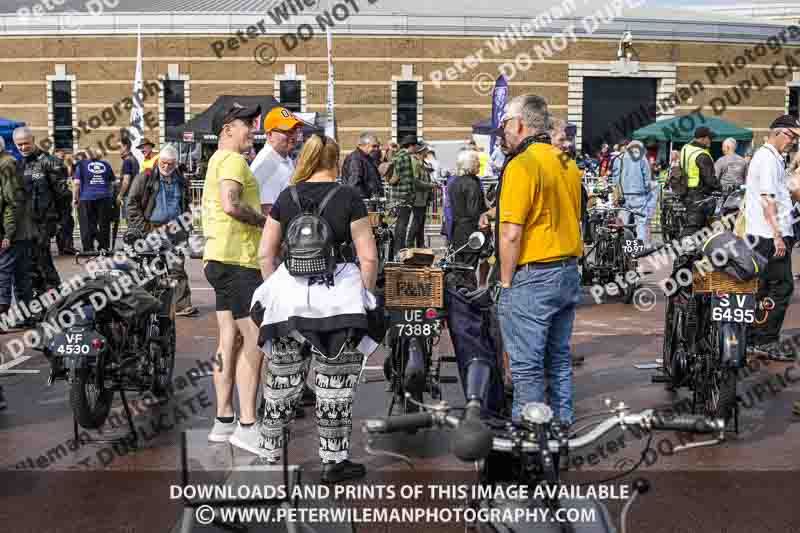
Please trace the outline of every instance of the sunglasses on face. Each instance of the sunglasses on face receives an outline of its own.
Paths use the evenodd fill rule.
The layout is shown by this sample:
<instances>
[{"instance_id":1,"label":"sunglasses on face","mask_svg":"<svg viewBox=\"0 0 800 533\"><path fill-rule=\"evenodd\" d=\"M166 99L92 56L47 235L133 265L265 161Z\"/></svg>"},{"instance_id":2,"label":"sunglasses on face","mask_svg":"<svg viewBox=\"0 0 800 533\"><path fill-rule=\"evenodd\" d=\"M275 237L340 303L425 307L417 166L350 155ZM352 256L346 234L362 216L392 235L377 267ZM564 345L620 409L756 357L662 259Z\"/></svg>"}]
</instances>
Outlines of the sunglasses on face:
<instances>
[{"instance_id":1,"label":"sunglasses on face","mask_svg":"<svg viewBox=\"0 0 800 533\"><path fill-rule=\"evenodd\" d=\"M781 133L782 133L788 137L791 141L796 142L798 139L800 137L790 130L782 130Z\"/></svg>"}]
</instances>

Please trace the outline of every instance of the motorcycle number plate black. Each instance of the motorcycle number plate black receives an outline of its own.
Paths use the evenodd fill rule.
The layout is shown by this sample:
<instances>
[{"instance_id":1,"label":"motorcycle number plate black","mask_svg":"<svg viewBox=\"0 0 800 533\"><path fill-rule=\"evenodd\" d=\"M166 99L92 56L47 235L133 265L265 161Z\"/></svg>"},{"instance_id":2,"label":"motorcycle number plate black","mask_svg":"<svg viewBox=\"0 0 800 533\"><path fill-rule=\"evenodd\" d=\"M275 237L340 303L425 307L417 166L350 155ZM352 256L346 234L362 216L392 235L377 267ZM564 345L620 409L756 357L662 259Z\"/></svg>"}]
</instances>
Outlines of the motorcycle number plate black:
<instances>
[{"instance_id":1,"label":"motorcycle number plate black","mask_svg":"<svg viewBox=\"0 0 800 533\"><path fill-rule=\"evenodd\" d=\"M403 310L394 310L390 311L390 322L395 334L399 336L408 337L428 337L440 335L441 325L438 319L427 319L425 316L425 309L405 309Z\"/></svg>"},{"instance_id":2,"label":"motorcycle number plate black","mask_svg":"<svg viewBox=\"0 0 800 533\"><path fill-rule=\"evenodd\" d=\"M92 341L96 338L102 339L95 331L89 330L70 330L56 335L55 335L51 343L51 350L54 355L63 357L66 359L73 358L77 359L81 357L92 356L98 356L99 350L92 346Z\"/></svg>"},{"instance_id":3,"label":"motorcycle number plate black","mask_svg":"<svg viewBox=\"0 0 800 533\"><path fill-rule=\"evenodd\" d=\"M643 240L639 239L625 239L623 245L623 251L627 254L637 254L645 250Z\"/></svg>"},{"instance_id":4,"label":"motorcycle number plate black","mask_svg":"<svg viewBox=\"0 0 800 533\"><path fill-rule=\"evenodd\" d=\"M712 295L711 304L711 320L717 322L726 322L752 324L755 320L755 309L756 311L755 296L752 294L736 294L718 293Z\"/></svg>"}]
</instances>

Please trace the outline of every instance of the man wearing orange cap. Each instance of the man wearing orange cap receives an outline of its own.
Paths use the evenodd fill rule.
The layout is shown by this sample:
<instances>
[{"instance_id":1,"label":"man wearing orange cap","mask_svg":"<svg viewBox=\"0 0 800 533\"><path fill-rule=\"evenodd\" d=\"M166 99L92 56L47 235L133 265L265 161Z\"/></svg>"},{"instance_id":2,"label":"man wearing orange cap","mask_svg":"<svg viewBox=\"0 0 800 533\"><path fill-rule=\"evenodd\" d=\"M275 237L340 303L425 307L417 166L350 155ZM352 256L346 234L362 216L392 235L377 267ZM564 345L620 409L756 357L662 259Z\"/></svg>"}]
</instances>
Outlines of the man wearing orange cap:
<instances>
[{"instance_id":1,"label":"man wearing orange cap","mask_svg":"<svg viewBox=\"0 0 800 533\"><path fill-rule=\"evenodd\" d=\"M272 205L283 190L287 187L294 172L294 164L289 156L297 142L297 132L302 122L295 117L288 109L281 107L275 107L267 115L264 122L264 129L267 135L267 142L251 164L251 169L259 184L261 206L264 217L269 215Z\"/></svg>"}]
</instances>

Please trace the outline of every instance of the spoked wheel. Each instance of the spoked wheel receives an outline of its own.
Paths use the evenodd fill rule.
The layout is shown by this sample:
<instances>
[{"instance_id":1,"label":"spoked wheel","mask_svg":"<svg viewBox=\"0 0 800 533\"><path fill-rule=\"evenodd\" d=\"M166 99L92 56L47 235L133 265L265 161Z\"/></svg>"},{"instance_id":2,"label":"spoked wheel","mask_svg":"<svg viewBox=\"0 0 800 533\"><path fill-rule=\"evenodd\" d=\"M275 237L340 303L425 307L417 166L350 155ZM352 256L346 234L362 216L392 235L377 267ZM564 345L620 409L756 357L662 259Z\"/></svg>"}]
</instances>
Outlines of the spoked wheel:
<instances>
[{"instance_id":1,"label":"spoked wheel","mask_svg":"<svg viewBox=\"0 0 800 533\"><path fill-rule=\"evenodd\" d=\"M722 366L720 339L720 330L715 326L710 326L708 335L711 348L711 356L703 373L704 381L698 389L701 394L701 405L705 415L709 417L722 419L727 423L734 413L736 403L737 383L737 373L735 368Z\"/></svg>"},{"instance_id":2,"label":"spoked wheel","mask_svg":"<svg viewBox=\"0 0 800 533\"><path fill-rule=\"evenodd\" d=\"M113 391L104 387L102 378L98 381L102 384L98 386L93 376L89 374L88 370L84 369L77 372L76 378L71 385L70 392L70 404L78 424L82 427L88 429L97 429L103 426L109 414L113 398Z\"/></svg>"},{"instance_id":3,"label":"spoked wheel","mask_svg":"<svg viewBox=\"0 0 800 533\"><path fill-rule=\"evenodd\" d=\"M157 396L162 396L168 391L172 380L174 370L176 349L176 332L175 321L168 319L161 320L163 330L160 331L162 342L150 342L150 353L153 363L153 382L151 388L151 392Z\"/></svg>"}]
</instances>

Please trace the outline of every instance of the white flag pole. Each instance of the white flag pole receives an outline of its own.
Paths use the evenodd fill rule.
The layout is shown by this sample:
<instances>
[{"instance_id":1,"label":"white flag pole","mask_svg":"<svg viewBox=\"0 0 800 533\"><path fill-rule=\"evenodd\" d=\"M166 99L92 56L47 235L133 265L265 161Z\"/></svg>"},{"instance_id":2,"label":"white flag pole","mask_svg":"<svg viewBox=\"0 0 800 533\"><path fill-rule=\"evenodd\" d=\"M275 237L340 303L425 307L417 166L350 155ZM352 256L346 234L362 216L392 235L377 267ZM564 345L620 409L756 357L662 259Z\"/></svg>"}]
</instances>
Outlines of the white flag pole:
<instances>
[{"instance_id":1,"label":"white flag pole","mask_svg":"<svg viewBox=\"0 0 800 533\"><path fill-rule=\"evenodd\" d=\"M128 130L131 143L131 152L141 165L144 159L143 153L137 148L144 136L144 86L142 76L142 57L141 34L141 25L138 26L137 49L137 58L135 76L132 98L133 102L130 118L130 126Z\"/></svg>"},{"instance_id":2,"label":"white flag pole","mask_svg":"<svg viewBox=\"0 0 800 533\"><path fill-rule=\"evenodd\" d=\"M327 107L326 105L327 116L325 132L325 135L336 140L335 116L334 107L334 70L332 52L332 33L329 25L326 32L328 57L328 76L327 99Z\"/></svg>"}]
</instances>

